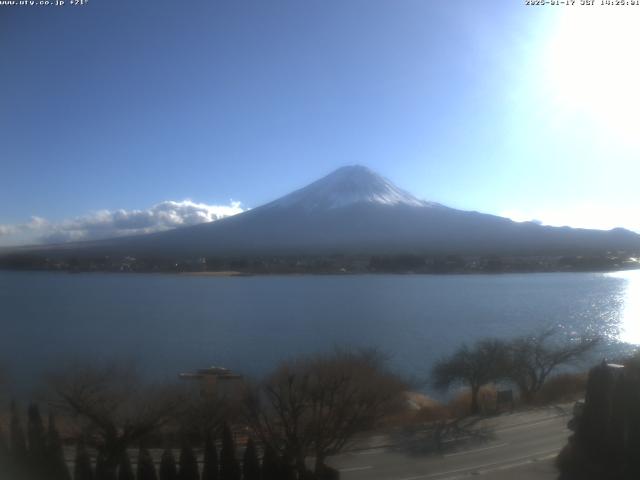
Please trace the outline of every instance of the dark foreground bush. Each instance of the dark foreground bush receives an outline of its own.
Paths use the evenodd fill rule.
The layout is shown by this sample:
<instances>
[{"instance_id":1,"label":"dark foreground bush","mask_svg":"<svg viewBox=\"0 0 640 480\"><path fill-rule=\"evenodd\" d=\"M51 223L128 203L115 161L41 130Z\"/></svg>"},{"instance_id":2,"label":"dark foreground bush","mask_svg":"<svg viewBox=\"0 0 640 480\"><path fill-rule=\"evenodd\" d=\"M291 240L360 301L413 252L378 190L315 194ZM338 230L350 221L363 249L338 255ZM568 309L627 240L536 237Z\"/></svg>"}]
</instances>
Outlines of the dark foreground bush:
<instances>
[{"instance_id":1,"label":"dark foreground bush","mask_svg":"<svg viewBox=\"0 0 640 480\"><path fill-rule=\"evenodd\" d=\"M637 480L640 476L640 387L640 369L631 363L626 366L612 365L603 363L589 371L584 405L579 403L574 410L574 417L569 424L574 433L570 436L568 444L558 457L557 464L563 480Z\"/></svg>"}]
</instances>

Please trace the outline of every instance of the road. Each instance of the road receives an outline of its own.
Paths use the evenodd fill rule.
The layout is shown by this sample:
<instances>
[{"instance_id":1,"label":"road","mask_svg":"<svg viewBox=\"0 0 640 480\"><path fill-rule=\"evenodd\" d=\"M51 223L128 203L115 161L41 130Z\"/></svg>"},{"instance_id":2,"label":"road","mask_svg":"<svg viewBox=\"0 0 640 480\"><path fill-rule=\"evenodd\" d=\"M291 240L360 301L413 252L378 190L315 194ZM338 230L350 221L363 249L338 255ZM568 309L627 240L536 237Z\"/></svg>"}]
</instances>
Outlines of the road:
<instances>
[{"instance_id":1,"label":"road","mask_svg":"<svg viewBox=\"0 0 640 480\"><path fill-rule=\"evenodd\" d=\"M563 405L510 414L506 414L476 421L473 425L473 434L448 442L442 453L437 454L419 446L427 444L426 433L416 432L382 435L370 438L362 448L331 458L330 464L341 471L341 479L348 480L446 480L462 479L472 476L483 476L488 479L549 480L557 478L557 473L553 466L553 459L565 444L570 433L566 426L570 417L571 405Z\"/></svg>"}]
</instances>

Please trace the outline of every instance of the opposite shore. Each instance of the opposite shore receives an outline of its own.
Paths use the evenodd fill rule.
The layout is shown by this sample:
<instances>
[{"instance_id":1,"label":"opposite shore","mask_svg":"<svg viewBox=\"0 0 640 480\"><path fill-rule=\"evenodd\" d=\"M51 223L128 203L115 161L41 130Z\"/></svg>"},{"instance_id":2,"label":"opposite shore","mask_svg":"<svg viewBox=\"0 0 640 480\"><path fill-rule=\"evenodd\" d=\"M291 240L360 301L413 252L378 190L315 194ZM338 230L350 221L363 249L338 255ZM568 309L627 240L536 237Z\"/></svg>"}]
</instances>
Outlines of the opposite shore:
<instances>
[{"instance_id":1,"label":"opposite shore","mask_svg":"<svg viewBox=\"0 0 640 480\"><path fill-rule=\"evenodd\" d=\"M639 269L640 265L638 256L623 251L592 254L532 255L447 255L409 254L355 255L336 254L332 255L243 256L209 257L198 256L186 258L115 256L88 256L48 257L26 253L10 253L0 256L0 269L6 270L43 271L134 273L176 273L197 276L217 276L221 277L257 275L292 275L397 274L479 274L577 272L606 272Z\"/></svg>"}]
</instances>

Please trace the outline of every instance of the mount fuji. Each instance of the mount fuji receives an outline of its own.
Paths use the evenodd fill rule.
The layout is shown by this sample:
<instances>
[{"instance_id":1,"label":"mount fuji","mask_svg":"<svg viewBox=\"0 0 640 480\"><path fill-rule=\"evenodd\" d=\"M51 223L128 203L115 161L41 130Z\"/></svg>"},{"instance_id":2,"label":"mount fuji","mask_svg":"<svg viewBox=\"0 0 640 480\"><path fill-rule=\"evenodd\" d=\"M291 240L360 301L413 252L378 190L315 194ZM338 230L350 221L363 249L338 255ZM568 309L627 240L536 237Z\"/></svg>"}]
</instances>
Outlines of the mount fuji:
<instances>
[{"instance_id":1,"label":"mount fuji","mask_svg":"<svg viewBox=\"0 0 640 480\"><path fill-rule=\"evenodd\" d=\"M604 231L544 226L531 222L518 223L506 218L476 212L457 210L440 204L419 199L367 168L360 166L347 166L339 169L307 186L262 206L218 221L163 232L130 237L33 248L40 253L68 255L113 255L182 257L211 256L325 255L330 254L360 255L408 253L430 255L454 254L471 255L551 255L603 253L609 251L640 252L640 236L623 228Z\"/></svg>"}]
</instances>

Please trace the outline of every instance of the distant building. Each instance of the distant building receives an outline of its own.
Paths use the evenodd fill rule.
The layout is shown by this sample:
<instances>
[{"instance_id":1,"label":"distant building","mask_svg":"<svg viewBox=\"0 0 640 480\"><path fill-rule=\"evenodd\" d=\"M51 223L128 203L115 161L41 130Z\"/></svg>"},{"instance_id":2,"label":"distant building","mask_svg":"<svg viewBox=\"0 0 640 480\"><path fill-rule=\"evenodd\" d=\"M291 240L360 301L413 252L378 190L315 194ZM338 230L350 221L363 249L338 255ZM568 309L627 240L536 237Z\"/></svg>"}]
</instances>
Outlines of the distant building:
<instances>
[{"instance_id":1,"label":"distant building","mask_svg":"<svg viewBox=\"0 0 640 480\"><path fill-rule=\"evenodd\" d=\"M194 372L180 373L178 378L191 381L196 382L201 396L211 398L229 397L237 395L244 384L243 376L235 373L228 369L220 367L213 366L204 369L200 369Z\"/></svg>"}]
</instances>

